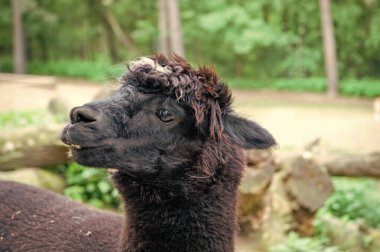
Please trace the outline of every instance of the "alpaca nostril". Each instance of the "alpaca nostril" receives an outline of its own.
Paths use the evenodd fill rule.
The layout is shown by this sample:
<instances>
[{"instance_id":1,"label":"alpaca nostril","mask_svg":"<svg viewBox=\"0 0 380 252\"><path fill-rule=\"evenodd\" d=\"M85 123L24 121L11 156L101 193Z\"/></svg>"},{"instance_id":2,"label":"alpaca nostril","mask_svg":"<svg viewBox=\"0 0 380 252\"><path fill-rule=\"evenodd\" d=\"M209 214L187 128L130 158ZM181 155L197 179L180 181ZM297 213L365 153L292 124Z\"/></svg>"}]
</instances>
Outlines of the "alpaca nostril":
<instances>
[{"instance_id":1,"label":"alpaca nostril","mask_svg":"<svg viewBox=\"0 0 380 252\"><path fill-rule=\"evenodd\" d=\"M90 123L96 121L96 118L97 112L91 109L84 107L79 107L72 109L72 110L70 114L71 123L73 124L78 123Z\"/></svg>"},{"instance_id":2,"label":"alpaca nostril","mask_svg":"<svg viewBox=\"0 0 380 252\"><path fill-rule=\"evenodd\" d=\"M76 117L76 121L79 122L86 122L84 123L90 122L95 120L92 120L85 115L81 114L82 113L77 113Z\"/></svg>"}]
</instances>

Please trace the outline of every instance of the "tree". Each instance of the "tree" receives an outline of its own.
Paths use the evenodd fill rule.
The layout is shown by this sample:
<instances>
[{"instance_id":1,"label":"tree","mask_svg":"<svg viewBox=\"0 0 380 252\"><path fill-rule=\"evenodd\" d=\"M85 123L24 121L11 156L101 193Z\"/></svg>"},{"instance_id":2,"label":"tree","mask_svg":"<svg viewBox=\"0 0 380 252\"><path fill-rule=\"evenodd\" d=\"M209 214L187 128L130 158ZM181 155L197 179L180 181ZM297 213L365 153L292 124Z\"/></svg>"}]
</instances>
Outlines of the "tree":
<instances>
[{"instance_id":1,"label":"tree","mask_svg":"<svg viewBox=\"0 0 380 252\"><path fill-rule=\"evenodd\" d=\"M14 72L18 74L24 74L26 71L26 61L25 44L25 40L23 27L22 16L22 9L21 5L20 0L11 0L12 7L13 27L13 60Z\"/></svg>"},{"instance_id":2,"label":"tree","mask_svg":"<svg viewBox=\"0 0 380 252\"><path fill-rule=\"evenodd\" d=\"M169 55L170 51L169 50L170 47L168 29L168 22L166 0L159 0L159 51L165 55Z\"/></svg>"},{"instance_id":3,"label":"tree","mask_svg":"<svg viewBox=\"0 0 380 252\"><path fill-rule=\"evenodd\" d=\"M172 51L181 56L184 56L185 53L183 43L181 27L180 13L178 4L178 0L167 0L168 8L170 31L170 37L171 47Z\"/></svg>"},{"instance_id":4,"label":"tree","mask_svg":"<svg viewBox=\"0 0 380 252\"><path fill-rule=\"evenodd\" d=\"M123 30L123 29L117 20L108 9L104 2L100 0L98 0L97 3L100 9L100 12L102 16L103 23L107 21L106 28L107 29L112 29L112 30L116 37L122 44L126 49L128 49L131 54L137 55L139 54L139 50L135 47L131 40L128 36ZM112 51L112 55L116 53L115 48L113 53ZM118 55L114 55L115 58ZM109 30L107 33L109 34Z\"/></svg>"},{"instance_id":5,"label":"tree","mask_svg":"<svg viewBox=\"0 0 380 252\"><path fill-rule=\"evenodd\" d=\"M334 28L332 22L330 7L330 0L320 0L321 23L322 25L323 43L324 51L325 65L327 77L328 91L328 95L331 97L336 97L338 94L338 75L336 54L336 50L334 32Z\"/></svg>"},{"instance_id":6,"label":"tree","mask_svg":"<svg viewBox=\"0 0 380 252\"><path fill-rule=\"evenodd\" d=\"M173 52L183 57L185 53L184 49L181 27L180 13L178 4L178 0L159 0L159 15L160 37L160 50L162 53L167 55Z\"/></svg>"}]
</instances>

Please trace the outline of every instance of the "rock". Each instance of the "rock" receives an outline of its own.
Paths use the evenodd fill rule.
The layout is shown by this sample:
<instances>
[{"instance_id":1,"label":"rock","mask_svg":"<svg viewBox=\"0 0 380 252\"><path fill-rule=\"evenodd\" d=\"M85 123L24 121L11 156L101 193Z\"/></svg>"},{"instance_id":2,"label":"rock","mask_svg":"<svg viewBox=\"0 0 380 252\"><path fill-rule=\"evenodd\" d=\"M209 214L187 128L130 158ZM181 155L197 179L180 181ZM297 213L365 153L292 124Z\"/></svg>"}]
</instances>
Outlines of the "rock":
<instances>
[{"instance_id":1,"label":"rock","mask_svg":"<svg viewBox=\"0 0 380 252\"><path fill-rule=\"evenodd\" d=\"M61 97L58 96L51 99L48 104L48 109L53 115L57 117L60 122L69 122L70 120L69 114L70 112L70 108L69 106L62 97Z\"/></svg>"},{"instance_id":2,"label":"rock","mask_svg":"<svg viewBox=\"0 0 380 252\"><path fill-rule=\"evenodd\" d=\"M248 167L239 188L238 207L239 216L238 220L241 228L241 233L246 233L258 229L261 225L262 218L266 208L265 204L266 199L265 197L275 171L275 164L273 163L273 159L267 159L267 160L256 165L255 167L249 166Z\"/></svg>"},{"instance_id":3,"label":"rock","mask_svg":"<svg viewBox=\"0 0 380 252\"><path fill-rule=\"evenodd\" d=\"M63 193L65 186L65 180L57 174L38 168L25 168L13 171L0 172L0 180L6 180L18 182L23 183L37 187L47 189L59 193Z\"/></svg>"},{"instance_id":4,"label":"rock","mask_svg":"<svg viewBox=\"0 0 380 252\"><path fill-rule=\"evenodd\" d=\"M311 212L315 212L322 206L333 191L333 186L332 181L329 175L326 171L326 169L315 160L311 158L310 159L302 157L297 157L291 162L290 173L290 177L288 181L288 186L290 194L295 197L297 201L301 206L306 208L310 210Z\"/></svg>"},{"instance_id":5,"label":"rock","mask_svg":"<svg viewBox=\"0 0 380 252\"><path fill-rule=\"evenodd\" d=\"M319 222L323 224L325 233L331 240L332 245L339 247L342 251L369 252L376 252L380 251L380 231L363 225L360 221L350 222L346 222L340 219L330 215L325 215L319 218Z\"/></svg>"},{"instance_id":6,"label":"rock","mask_svg":"<svg viewBox=\"0 0 380 252\"><path fill-rule=\"evenodd\" d=\"M245 152L246 162L248 166L255 166L262 162L264 162L269 159L273 159L274 157L273 151L269 149L263 150L252 149L250 150L245 150Z\"/></svg>"}]
</instances>

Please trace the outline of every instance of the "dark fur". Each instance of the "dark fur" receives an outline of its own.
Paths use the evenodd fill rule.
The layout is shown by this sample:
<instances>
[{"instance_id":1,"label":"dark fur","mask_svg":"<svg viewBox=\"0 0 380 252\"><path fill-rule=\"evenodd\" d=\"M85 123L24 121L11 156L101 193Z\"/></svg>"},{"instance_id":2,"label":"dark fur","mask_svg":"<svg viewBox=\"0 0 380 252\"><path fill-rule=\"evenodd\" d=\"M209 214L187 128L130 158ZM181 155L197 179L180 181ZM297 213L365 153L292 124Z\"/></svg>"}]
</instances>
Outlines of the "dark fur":
<instances>
[{"instance_id":1,"label":"dark fur","mask_svg":"<svg viewBox=\"0 0 380 252\"><path fill-rule=\"evenodd\" d=\"M94 102L74 109L71 114L72 123L65 128L61 137L65 143L80 145L81 149L72 148L73 158L80 163L86 165L119 169L112 178L124 200L127 219L120 238L119 251L137 252L162 251L214 252L234 251L233 239L236 227L235 215L237 191L244 167L241 148L268 148L276 143L268 132L254 122L238 117L231 109L231 95L227 86L219 81L213 69L202 67L194 70L184 59L176 56L170 59L160 55L130 63L129 70L122 78L122 85L118 93L106 100ZM173 121L166 123L162 122L156 114L163 108L171 113Z\"/></svg>"},{"instance_id":2,"label":"dark fur","mask_svg":"<svg viewBox=\"0 0 380 252\"><path fill-rule=\"evenodd\" d=\"M215 72L214 68L201 67L198 69L194 69L182 58L178 56L168 59L161 55L158 55L151 58L159 65L171 70L170 74L154 71L151 66L147 65L134 68L123 77L124 84L135 86L139 90L145 93L156 93L160 94L164 93L173 98L179 103L185 107L189 107L192 109L191 113L195 119L195 124L201 133L212 138L219 138L222 136L223 128L222 118L224 114L231 111L231 94L228 88L224 83L220 81Z\"/></svg>"},{"instance_id":3,"label":"dark fur","mask_svg":"<svg viewBox=\"0 0 380 252\"><path fill-rule=\"evenodd\" d=\"M128 72L123 76L120 91L108 99L90 103L72 110L71 115L71 122L62 132L62 140L67 144L81 145L81 149L72 146L72 157L78 162L85 165L107 168L114 168L118 170L111 178L124 199L126 218L119 243L119 251L138 252L182 251L187 252L229 252L234 250L235 217L237 190L243 171L243 158L241 148L268 148L275 144L273 137L263 128L254 122L241 118L234 113L231 107L231 94L226 85L218 80L214 70L205 67L193 68L183 59L176 56L169 60L161 55L131 63ZM170 122L163 122L160 111L169 112Z\"/></svg>"},{"instance_id":4,"label":"dark fur","mask_svg":"<svg viewBox=\"0 0 380 252\"><path fill-rule=\"evenodd\" d=\"M120 216L93 209L76 202L70 200L63 196L44 190L13 182L0 181L0 251L3 252L37 252L46 251L65 252L92 251L107 252L116 251L118 236L120 231L122 220Z\"/></svg>"}]
</instances>

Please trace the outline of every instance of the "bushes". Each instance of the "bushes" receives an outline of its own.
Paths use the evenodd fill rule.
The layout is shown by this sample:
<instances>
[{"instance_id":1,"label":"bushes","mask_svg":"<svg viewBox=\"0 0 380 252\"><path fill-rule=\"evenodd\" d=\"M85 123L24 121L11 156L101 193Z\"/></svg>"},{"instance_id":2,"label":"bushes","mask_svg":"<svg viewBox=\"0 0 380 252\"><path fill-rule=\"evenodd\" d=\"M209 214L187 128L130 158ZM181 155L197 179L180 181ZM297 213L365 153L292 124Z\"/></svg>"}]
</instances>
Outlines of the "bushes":
<instances>
[{"instance_id":1,"label":"bushes","mask_svg":"<svg viewBox=\"0 0 380 252\"><path fill-rule=\"evenodd\" d=\"M226 81L230 87L234 88L243 89L261 89L268 88L269 83L265 81L259 80L250 79L242 78L227 78Z\"/></svg>"},{"instance_id":2,"label":"bushes","mask_svg":"<svg viewBox=\"0 0 380 252\"><path fill-rule=\"evenodd\" d=\"M372 80L345 80L340 87L340 93L343 95L351 96L370 97L375 97L380 96L380 81Z\"/></svg>"},{"instance_id":3,"label":"bushes","mask_svg":"<svg viewBox=\"0 0 380 252\"><path fill-rule=\"evenodd\" d=\"M322 78L309 78L307 79L279 79L274 81L271 85L271 89L278 90L283 90L308 92L325 92L326 90L326 84L324 79Z\"/></svg>"},{"instance_id":4,"label":"bushes","mask_svg":"<svg viewBox=\"0 0 380 252\"><path fill-rule=\"evenodd\" d=\"M319 93L326 92L327 88L326 84L326 80L323 78L313 77L315 78L293 79L276 79L272 81L260 81L248 79L230 79L228 83L234 88L257 89L265 89L285 91L306 92L317 92ZM340 95L351 96L367 97L370 98L380 96L380 80L354 80L345 80L341 81L339 89Z\"/></svg>"},{"instance_id":5,"label":"bushes","mask_svg":"<svg viewBox=\"0 0 380 252\"><path fill-rule=\"evenodd\" d=\"M360 219L364 220L366 224L374 228L380 228L380 197L378 193L379 187L377 183L373 180L361 178L360 179L356 178L355 179L349 178L334 178L333 183L334 181L335 192L328 200L323 208L319 210L322 213L327 212L337 217L347 220L353 220Z\"/></svg>"},{"instance_id":6,"label":"bushes","mask_svg":"<svg viewBox=\"0 0 380 252\"><path fill-rule=\"evenodd\" d=\"M28 63L28 73L33 74L38 74L53 75L71 77L79 78L83 78L96 81L104 81L113 79L117 78L122 74L126 67L122 64L112 66L111 64L106 61L99 60L95 62L91 61L75 60L58 60L60 61L42 62L36 61Z\"/></svg>"},{"instance_id":7,"label":"bushes","mask_svg":"<svg viewBox=\"0 0 380 252\"><path fill-rule=\"evenodd\" d=\"M271 247L271 252L336 252L347 251L344 244L339 244L340 248L331 246L331 238L328 230L332 227L326 227L325 222L320 220L326 215L332 215L344 220L351 221L361 219L368 225L374 228L380 228L380 197L378 194L379 184L374 180L363 178L333 178L333 182L335 187L335 192L329 198L324 207L319 210L314 222L314 236L303 238L292 232L290 232L285 243ZM362 246L367 247L372 242L369 236L363 236Z\"/></svg>"},{"instance_id":8,"label":"bushes","mask_svg":"<svg viewBox=\"0 0 380 252\"><path fill-rule=\"evenodd\" d=\"M65 172L67 183L67 187L64 192L66 196L79 201L88 203L96 207L101 208L118 208L119 204L118 192L110 183L108 179L108 175L106 170L102 169L90 168L84 167L76 163L71 163L67 168Z\"/></svg>"}]
</instances>

